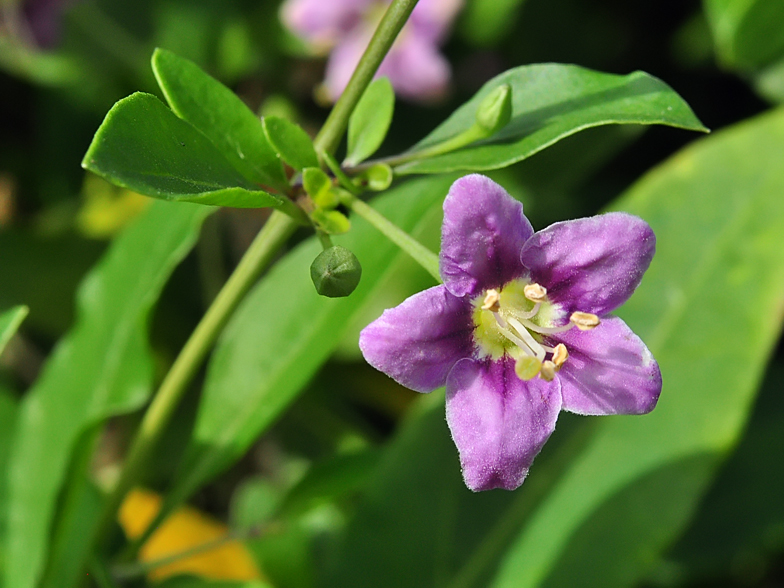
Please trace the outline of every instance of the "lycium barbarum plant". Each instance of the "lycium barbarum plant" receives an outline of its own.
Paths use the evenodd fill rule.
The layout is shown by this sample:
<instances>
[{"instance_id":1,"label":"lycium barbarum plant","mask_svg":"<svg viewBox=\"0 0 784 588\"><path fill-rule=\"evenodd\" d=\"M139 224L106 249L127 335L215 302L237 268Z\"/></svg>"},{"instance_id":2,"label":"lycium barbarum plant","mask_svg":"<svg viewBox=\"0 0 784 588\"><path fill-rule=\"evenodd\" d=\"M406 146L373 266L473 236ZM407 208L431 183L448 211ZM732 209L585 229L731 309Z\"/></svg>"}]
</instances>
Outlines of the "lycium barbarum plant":
<instances>
[{"instance_id":1,"label":"lycium barbarum plant","mask_svg":"<svg viewBox=\"0 0 784 588\"><path fill-rule=\"evenodd\" d=\"M104 562L118 508L127 492L146 478L149 462L200 367L245 298L297 229L308 231L317 247L300 271L323 297L349 297L338 303L315 297L323 324L351 304L364 305L383 271L372 246L352 249L359 217L420 264L440 285L414 295L363 329L359 346L369 362L403 384L421 392L447 386L447 419L460 455L466 484L473 490L519 487L562 410L585 414L639 414L654 408L662 385L657 365L642 341L610 313L633 293L653 255L654 237L645 221L620 213L558 223L535 234L517 201L485 176L467 175L456 181L446 198L440 257L390 220L369 196L395 185L396 194L406 195L408 175L478 172L508 167L581 130L607 124L663 125L705 130L683 100L663 82L639 71L622 77L561 64L519 66L493 78L421 141L399 153L373 160L393 122L395 93L413 99L432 99L444 94L451 68L438 50L462 2L455 0L340 0L287 0L282 11L288 25L307 40L332 49L325 80L326 95L336 103L314 139L293 120L274 116L258 117L241 99L195 64L161 48L152 55L153 71L165 101L139 92L117 102L107 115L83 160L83 167L118 185L153 198L211 207L275 209L196 327L148 406L121 465L120 475L102 500L79 557L70 567L81 573L89 561ZM253 408L234 411L230 402L202 418L237 417L237 427L216 427L224 437L206 442L194 432L193 453L180 467L177 486L166 492L161 510L144 535L122 549L126 561L171 511L250 446L296 398L271 392L264 420L243 419ZM64 495L65 473L45 487L36 484L17 463L11 493L16 496L31 486L51 506ZM306 342L285 358L298 369L309 361L300 389L329 353L314 355ZM30 568L14 567L10 574L43 575L44 555ZM42 531L57 527L53 506L36 521ZM62 453L60 463L90 463L89 454L78 458ZM274 353L255 362L268 367L278 359ZM374 262L376 271L362 273L360 263ZM310 324L297 305L298 325ZM96 422L85 417L84 429L94 431ZM243 375L233 383L247 385Z\"/></svg>"}]
</instances>

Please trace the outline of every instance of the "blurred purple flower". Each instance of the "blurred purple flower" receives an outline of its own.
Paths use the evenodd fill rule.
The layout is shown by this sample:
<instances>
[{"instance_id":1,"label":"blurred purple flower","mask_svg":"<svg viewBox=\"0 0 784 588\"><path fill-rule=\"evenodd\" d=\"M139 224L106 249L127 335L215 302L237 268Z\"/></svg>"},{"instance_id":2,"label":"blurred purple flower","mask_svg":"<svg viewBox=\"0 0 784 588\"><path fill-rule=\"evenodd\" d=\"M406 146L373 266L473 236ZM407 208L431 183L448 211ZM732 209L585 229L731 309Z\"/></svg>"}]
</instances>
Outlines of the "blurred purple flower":
<instances>
[{"instance_id":1,"label":"blurred purple flower","mask_svg":"<svg viewBox=\"0 0 784 588\"><path fill-rule=\"evenodd\" d=\"M326 95L332 101L336 100L345 88L380 19L390 0L286 0L280 12L285 24L318 51L331 51L327 66L323 88ZM387 76L400 96L415 100L433 100L445 93L451 73L450 65L438 50L464 0L420 0L392 48L379 68L377 76Z\"/></svg>"},{"instance_id":2,"label":"blurred purple flower","mask_svg":"<svg viewBox=\"0 0 784 588\"><path fill-rule=\"evenodd\" d=\"M29 0L23 4L22 10L32 35L37 45L46 49L54 48L60 41L62 30L62 21L65 11L79 0Z\"/></svg>"},{"instance_id":3,"label":"blurred purple flower","mask_svg":"<svg viewBox=\"0 0 784 588\"><path fill-rule=\"evenodd\" d=\"M369 363L405 386L424 393L446 385L447 420L459 453L466 486L475 491L497 488L514 489L522 483L534 459L554 429L558 414L562 409L583 415L644 414L654 409L661 389L660 368L645 345L621 319L607 315L632 295L654 255L655 236L645 221L622 212L557 223L535 234L519 203L488 178L472 174L454 182L444 203L440 268L443 284L414 295L366 327L360 335L360 348Z\"/></svg>"}]
</instances>

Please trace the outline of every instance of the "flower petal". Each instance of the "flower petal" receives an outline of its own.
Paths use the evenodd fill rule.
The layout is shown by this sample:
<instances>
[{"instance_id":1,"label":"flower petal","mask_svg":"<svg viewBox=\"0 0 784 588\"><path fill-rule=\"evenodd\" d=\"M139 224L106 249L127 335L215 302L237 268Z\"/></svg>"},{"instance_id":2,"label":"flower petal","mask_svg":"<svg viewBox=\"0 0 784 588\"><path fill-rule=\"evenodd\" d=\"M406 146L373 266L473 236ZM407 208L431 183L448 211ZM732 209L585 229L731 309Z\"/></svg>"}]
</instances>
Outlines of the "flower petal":
<instances>
[{"instance_id":1,"label":"flower petal","mask_svg":"<svg viewBox=\"0 0 784 588\"><path fill-rule=\"evenodd\" d=\"M416 30L416 34L434 44L438 44L444 38L457 14L463 6L463 0L421 0L414 9L407 24Z\"/></svg>"},{"instance_id":2,"label":"flower petal","mask_svg":"<svg viewBox=\"0 0 784 588\"><path fill-rule=\"evenodd\" d=\"M392 47L379 68L377 76L387 76L398 94L410 100L434 100L445 94L451 74L451 69L447 60L440 54L436 43L416 33L415 28L404 29L399 39Z\"/></svg>"},{"instance_id":3,"label":"flower petal","mask_svg":"<svg viewBox=\"0 0 784 588\"><path fill-rule=\"evenodd\" d=\"M321 49L326 49L330 47L359 24L363 13L371 3L367 0L287 0L281 7L280 12L281 18L287 27L305 40Z\"/></svg>"},{"instance_id":4,"label":"flower petal","mask_svg":"<svg viewBox=\"0 0 784 588\"><path fill-rule=\"evenodd\" d=\"M384 311L381 317L360 332L359 346L366 360L374 367L408 388L421 392L429 392L445 384L448 373L459 359L471 356L473 345L472 338L473 324L471 319L470 304L453 296L442 286L437 286L411 296L397 307Z\"/></svg>"},{"instance_id":5,"label":"flower petal","mask_svg":"<svg viewBox=\"0 0 784 588\"><path fill-rule=\"evenodd\" d=\"M650 412L656 405L662 386L661 374L657 363L641 339L618 317L605 317L599 326L589 331L571 330L558 336L558 340L565 344L570 356L558 374L561 385L564 410L585 415L642 414Z\"/></svg>"},{"instance_id":6,"label":"flower petal","mask_svg":"<svg viewBox=\"0 0 784 588\"><path fill-rule=\"evenodd\" d=\"M613 310L625 302L637 287L653 256L655 248L655 237L649 225L640 218L624 213L611 213L588 218L556 223L537 233L525 244L521 254L521 261L531 272L532 279L548 288L548 297L563 306L567 316L575 311L593 313L601 316Z\"/></svg>"},{"instance_id":7,"label":"flower petal","mask_svg":"<svg viewBox=\"0 0 784 588\"><path fill-rule=\"evenodd\" d=\"M485 176L474 174L463 177L454 182L444 202L444 219L442 230L440 269L445 287L456 296L475 295L487 288L500 287L509 281L522 275L525 271L520 262L520 253L523 246L533 233L533 229L524 214L522 204L514 199L500 186Z\"/></svg>"},{"instance_id":8,"label":"flower petal","mask_svg":"<svg viewBox=\"0 0 784 588\"><path fill-rule=\"evenodd\" d=\"M552 382L536 379L524 382L516 376L513 359L506 357L497 362L463 359L454 366L447 380L447 398L446 411L448 423L459 452L465 483L473 492L495 488L515 489L523 482L534 459L554 429L556 420L561 407L560 387L557 379Z\"/></svg>"}]
</instances>

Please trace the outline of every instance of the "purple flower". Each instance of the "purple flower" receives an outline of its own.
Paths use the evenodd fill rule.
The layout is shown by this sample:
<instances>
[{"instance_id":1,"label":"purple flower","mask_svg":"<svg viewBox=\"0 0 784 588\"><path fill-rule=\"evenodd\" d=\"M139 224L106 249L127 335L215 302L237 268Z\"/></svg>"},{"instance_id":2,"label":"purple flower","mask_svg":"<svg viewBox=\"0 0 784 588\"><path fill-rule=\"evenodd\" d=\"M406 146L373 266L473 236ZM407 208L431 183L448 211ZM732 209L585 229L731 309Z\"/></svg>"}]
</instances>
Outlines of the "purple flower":
<instances>
[{"instance_id":1,"label":"purple flower","mask_svg":"<svg viewBox=\"0 0 784 588\"><path fill-rule=\"evenodd\" d=\"M336 100L345 88L379 21L390 0L286 0L281 10L282 19L289 28L319 51L332 51L327 66L323 88L328 100ZM462 6L463 0L420 0L406 25L380 67L377 75L388 77L399 94L412 100L429 100L440 97L446 90L451 73L449 65L438 50L455 16Z\"/></svg>"},{"instance_id":2,"label":"purple flower","mask_svg":"<svg viewBox=\"0 0 784 588\"><path fill-rule=\"evenodd\" d=\"M398 307L388 310L361 332L359 345L368 362L405 386L424 393L446 385L446 417L459 454L466 486L475 491L497 488L515 489L523 482L534 459L554 429L559 411L565 410L584 415L643 414L654 409L661 389L660 368L645 345L620 318L607 315L628 299L638 285L654 254L655 236L644 220L621 212L557 223L535 234L520 204L486 176L469 175L454 182L445 200L440 263L443 284L411 296Z\"/></svg>"}]
</instances>

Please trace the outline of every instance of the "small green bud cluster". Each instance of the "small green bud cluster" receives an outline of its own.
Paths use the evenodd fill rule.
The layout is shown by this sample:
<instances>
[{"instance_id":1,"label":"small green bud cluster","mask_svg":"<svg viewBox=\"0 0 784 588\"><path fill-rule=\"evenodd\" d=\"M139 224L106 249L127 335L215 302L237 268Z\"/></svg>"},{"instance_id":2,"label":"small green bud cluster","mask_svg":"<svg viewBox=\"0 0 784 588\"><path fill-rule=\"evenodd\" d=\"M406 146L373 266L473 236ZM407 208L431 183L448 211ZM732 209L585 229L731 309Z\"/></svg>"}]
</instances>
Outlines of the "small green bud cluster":
<instances>
[{"instance_id":1,"label":"small green bud cluster","mask_svg":"<svg viewBox=\"0 0 784 588\"><path fill-rule=\"evenodd\" d=\"M341 201L341 188L334 186L331 178L321 169L314 167L304 168L302 175L305 192L309 195L314 205L314 209L309 215L320 230L328 234L344 234L350 229L350 221L343 213L336 209Z\"/></svg>"}]
</instances>

